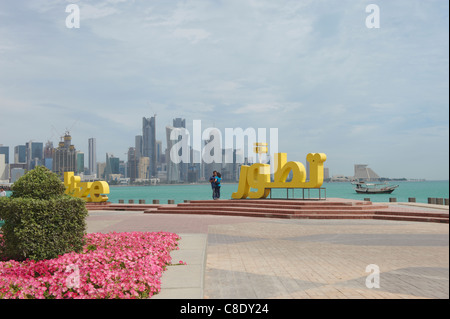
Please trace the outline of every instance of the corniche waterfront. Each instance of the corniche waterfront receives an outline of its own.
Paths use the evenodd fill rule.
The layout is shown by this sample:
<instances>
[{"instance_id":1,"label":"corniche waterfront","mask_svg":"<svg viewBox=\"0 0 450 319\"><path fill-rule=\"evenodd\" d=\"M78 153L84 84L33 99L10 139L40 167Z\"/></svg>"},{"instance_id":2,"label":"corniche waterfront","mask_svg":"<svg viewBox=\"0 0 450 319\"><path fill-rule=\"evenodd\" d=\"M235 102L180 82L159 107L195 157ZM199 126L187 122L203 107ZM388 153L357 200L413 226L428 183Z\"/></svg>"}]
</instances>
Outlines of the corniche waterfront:
<instances>
[{"instance_id":1,"label":"corniche waterfront","mask_svg":"<svg viewBox=\"0 0 450 319\"><path fill-rule=\"evenodd\" d=\"M364 200L364 198L369 198L373 202L389 202L389 198L396 198L398 202L407 202L410 197L416 198L416 202L423 203L428 203L428 197L441 198L449 198L449 181L436 181L402 182L390 182L400 186L391 194L357 194L354 190L354 186L350 183L324 183L321 187L326 189L326 197ZM212 192L210 184L205 183L201 184L140 186L110 187L109 201L117 204L120 198L126 202L132 198L135 202L143 199L148 203L152 203L152 200L157 199L163 204L169 200L173 200L177 203L181 203L185 200L203 200L212 199ZM231 184L223 183L221 189L221 199L231 199L231 194L237 190L238 184ZM272 198L286 198L286 189L272 190ZM302 190L294 190L294 198L302 198L303 195ZM318 198L318 190L312 189L310 193L311 198ZM289 198L292 198L292 190L289 190ZM307 190L305 190L305 197L307 197ZM321 196L325 196L323 190Z\"/></svg>"},{"instance_id":2,"label":"corniche waterfront","mask_svg":"<svg viewBox=\"0 0 450 319\"><path fill-rule=\"evenodd\" d=\"M369 198L374 202L389 202L389 198L396 198L398 202L407 202L409 197L414 197L418 203L428 203L428 197L443 198L449 198L449 181L422 181L418 182L391 182L400 186L391 194L357 194L354 190L354 186L350 183L324 183L322 187L326 189L326 198L340 198L364 200L364 198ZM199 200L212 199L212 192L210 184L204 183L202 184L139 186L134 186L110 187L109 201L116 203L121 199L127 202L131 199L137 202L141 199L146 201L146 203L152 203L152 200L157 199L162 203L167 203L168 200L173 200L177 203L181 203L185 200ZM237 183L223 183L221 189L221 199L231 199L231 194L237 190ZM272 190L272 198L286 198L286 189ZM294 198L300 198L303 196L302 190L294 190ZM311 189L310 194L311 198L318 198L318 190ZM292 198L292 190L289 190L289 198ZM307 197L307 190L305 190L305 197ZM323 190L321 196L325 196Z\"/></svg>"},{"instance_id":3,"label":"corniche waterfront","mask_svg":"<svg viewBox=\"0 0 450 319\"><path fill-rule=\"evenodd\" d=\"M362 200L369 197L372 202L389 202L389 198L396 198L396 202L408 202L408 198L415 198L417 203L427 203L429 197L434 198L449 198L449 181L400 181L398 182L390 182L390 184L400 185L392 194L357 194L354 190L354 184L340 182L324 183L321 187L326 189L326 198L340 198ZM116 203L123 199L127 203L129 199L137 203L141 200L145 200L147 204L151 204L154 199L159 200L161 204L166 204L169 200L173 200L177 203L181 203L185 200L205 200L212 199L212 191L209 183L203 183L199 184L184 184L141 186L110 186L109 202ZM231 199L231 194L237 190L238 183L223 183L221 189L221 199ZM272 198L286 198L286 189L272 190ZM318 198L318 192L315 188L310 190L310 198ZM294 190L294 198L302 198L303 195L302 190ZM289 190L289 198L292 198L292 190ZM323 189L321 195L323 198L325 194ZM308 197L307 190L305 190L305 197ZM12 192L7 192L8 197Z\"/></svg>"}]
</instances>

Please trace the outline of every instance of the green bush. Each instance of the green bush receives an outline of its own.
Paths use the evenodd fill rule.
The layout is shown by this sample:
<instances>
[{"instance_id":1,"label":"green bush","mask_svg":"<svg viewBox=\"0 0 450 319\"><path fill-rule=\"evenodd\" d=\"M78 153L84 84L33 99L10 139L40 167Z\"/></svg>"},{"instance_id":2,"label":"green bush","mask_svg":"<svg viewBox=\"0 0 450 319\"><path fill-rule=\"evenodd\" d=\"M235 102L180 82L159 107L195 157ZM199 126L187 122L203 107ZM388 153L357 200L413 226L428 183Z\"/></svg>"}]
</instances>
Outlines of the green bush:
<instances>
[{"instance_id":1,"label":"green bush","mask_svg":"<svg viewBox=\"0 0 450 319\"><path fill-rule=\"evenodd\" d=\"M12 197L0 199L0 217L5 223L1 229L2 235L0 246L0 259L8 259L23 260L27 258L37 260L56 258L60 255L73 251L79 252L83 248L86 225L86 218L88 213L85 206L85 202L81 199L63 195L59 186L62 182L57 178L58 184L53 175L58 176L50 171L39 168L29 172L17 181L13 188ZM34 193L23 181L29 181L40 190L48 190L45 194L39 191ZM49 185L55 185L55 189L51 189ZM20 198L18 194L24 195Z\"/></svg>"},{"instance_id":2,"label":"green bush","mask_svg":"<svg viewBox=\"0 0 450 319\"><path fill-rule=\"evenodd\" d=\"M82 248L84 244L83 238L85 233L87 212L84 201L80 199L64 196L64 197L47 200L32 199L28 198L14 199L4 199L0 200L0 217L6 221L2 228L4 245L1 249L0 254L4 257L17 260L22 260L27 258L37 260L56 258L59 255L73 251L79 252Z\"/></svg>"},{"instance_id":3,"label":"green bush","mask_svg":"<svg viewBox=\"0 0 450 319\"><path fill-rule=\"evenodd\" d=\"M17 180L11 188L12 192L11 198L22 198L47 199L64 195L65 189L64 184L57 175L43 166L38 166Z\"/></svg>"}]
</instances>

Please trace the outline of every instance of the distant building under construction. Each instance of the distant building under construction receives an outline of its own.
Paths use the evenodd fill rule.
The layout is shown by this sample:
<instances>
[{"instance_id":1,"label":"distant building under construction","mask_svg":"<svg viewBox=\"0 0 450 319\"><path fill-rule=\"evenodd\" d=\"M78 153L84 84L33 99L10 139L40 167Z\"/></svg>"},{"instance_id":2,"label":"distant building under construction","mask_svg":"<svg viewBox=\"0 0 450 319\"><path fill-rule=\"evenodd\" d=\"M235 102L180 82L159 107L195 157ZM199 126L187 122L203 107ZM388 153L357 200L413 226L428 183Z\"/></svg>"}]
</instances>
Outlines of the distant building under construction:
<instances>
[{"instance_id":1,"label":"distant building under construction","mask_svg":"<svg viewBox=\"0 0 450 319\"><path fill-rule=\"evenodd\" d=\"M77 153L74 145L70 144L72 139L69 132L66 132L62 142L60 140L58 147L54 149L53 158L53 172L57 173L62 179L64 176L64 172L77 172Z\"/></svg>"}]
</instances>

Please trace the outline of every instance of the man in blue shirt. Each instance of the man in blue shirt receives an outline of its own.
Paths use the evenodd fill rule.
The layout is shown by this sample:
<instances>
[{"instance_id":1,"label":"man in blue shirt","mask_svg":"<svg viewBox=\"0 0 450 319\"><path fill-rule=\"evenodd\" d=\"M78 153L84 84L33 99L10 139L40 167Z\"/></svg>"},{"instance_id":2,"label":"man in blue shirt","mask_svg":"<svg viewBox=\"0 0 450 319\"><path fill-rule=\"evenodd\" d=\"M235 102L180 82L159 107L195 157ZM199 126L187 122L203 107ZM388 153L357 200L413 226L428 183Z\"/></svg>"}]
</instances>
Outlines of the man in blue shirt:
<instances>
[{"instance_id":1,"label":"man in blue shirt","mask_svg":"<svg viewBox=\"0 0 450 319\"><path fill-rule=\"evenodd\" d=\"M216 185L215 180L216 182L217 171L213 171L213 175L210 177L209 181L210 181L213 193L213 199L215 199L215 192L216 194L215 189Z\"/></svg>"},{"instance_id":2,"label":"man in blue shirt","mask_svg":"<svg viewBox=\"0 0 450 319\"><path fill-rule=\"evenodd\" d=\"M216 171L215 185L215 189L214 187L215 193L216 194L212 197L216 200L220 199L220 195L221 181L221 173L217 172Z\"/></svg>"}]
</instances>

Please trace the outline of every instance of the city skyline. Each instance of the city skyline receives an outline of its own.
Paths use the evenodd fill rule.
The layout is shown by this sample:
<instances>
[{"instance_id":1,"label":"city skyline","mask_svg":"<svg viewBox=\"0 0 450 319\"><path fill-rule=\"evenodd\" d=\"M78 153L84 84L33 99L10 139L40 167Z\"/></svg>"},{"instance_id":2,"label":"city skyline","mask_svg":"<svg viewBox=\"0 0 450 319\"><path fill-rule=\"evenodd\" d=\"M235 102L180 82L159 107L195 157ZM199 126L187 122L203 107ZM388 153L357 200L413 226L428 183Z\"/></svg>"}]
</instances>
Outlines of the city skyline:
<instances>
[{"instance_id":1,"label":"city skyline","mask_svg":"<svg viewBox=\"0 0 450 319\"><path fill-rule=\"evenodd\" d=\"M124 161L110 152L106 152L106 161L95 161L94 158L97 158L96 147L96 138L88 138L89 148L89 152L86 164L83 151L76 150L77 163L73 160L73 167L67 171L75 171L80 174L82 169L89 174L96 174L97 178L109 180L108 176L113 172L107 172L110 165L110 159L114 158L116 167L115 171L120 175L119 170L119 162L123 163L123 167L128 170L127 175L120 178L131 178L131 183L138 176L134 173L130 173L131 167L137 163L129 163L134 162L140 158L147 159L144 175L148 178L152 177L157 177L157 174L151 175L152 166L162 168L161 164L166 165L164 171L168 178L167 183L179 182L183 183L187 181L187 175L188 166L198 165L198 159L200 159L202 168L198 167L198 172L202 171L201 176L205 178L209 171L227 169L225 164L242 165L246 165L248 159L250 163L255 163L257 159L256 153L252 153L249 158L246 157L247 140L248 136L244 134L246 137L245 145L240 145L245 148L235 148L239 145L233 145L233 154L227 154L228 149L223 145L218 149L222 154L219 156L220 160L218 163L214 162L208 164L211 159L215 158L214 156L205 158L199 154L196 161L194 155L197 151L190 146L189 165L184 168L185 172L180 174L180 165L186 165L182 162L179 164L174 164L172 160L167 161L167 158L171 158L171 149L178 143L178 150L182 144L181 139L183 134L178 136L178 140L172 140L168 145L164 152L161 148L155 155L156 163L152 164L150 158L141 153L139 156L136 151L136 147L130 146L126 154ZM58 168L52 167L52 162L47 162L49 155L43 156L41 158L35 157L27 151L23 156L28 158L22 162L17 156L22 146L26 149L30 148L30 152L46 153L46 147L53 147L53 141L47 141L45 149L42 142L27 142L26 145L18 145L13 147L14 151L12 154L14 160L9 164L16 165L27 165L31 169L38 165L38 160L42 159L41 165L45 166L51 170L58 172ZM370 168L368 164L359 164L353 163L354 175L345 175L338 173L330 175L329 167L324 167L326 179L329 181L350 181L359 179L371 181L390 179L405 179L405 177L395 176L379 176ZM166 142L170 137L170 133L173 129L180 128L185 128L186 119L180 118L173 118L173 126L169 125L165 127L166 131ZM53 152L57 153L61 146L67 149L70 147L75 151L75 145L70 145L72 138L69 131L66 131L64 137L62 137L59 143L59 147L55 148ZM6 156L9 152L9 146L0 145L0 156ZM156 118L144 118L142 131L145 132L146 127L145 123L155 123ZM244 136L237 134L233 132L236 144L238 139L244 142ZM170 178L170 172L176 166L177 178ZM97 170L103 166L105 176L97 176ZM139 139L141 149L142 147L142 135L135 136L137 147ZM306 167L307 179L309 178L309 162L303 161ZM211 142L211 134L209 139L204 139L202 144L206 145ZM155 146L163 144L161 140L155 140ZM165 160L160 161L159 156L165 153ZM415 180L427 180L420 178L406 178L414 181ZM84 165L80 165L78 161L80 157ZM233 175L233 180L238 178L238 175ZM175 157L183 158L182 153ZM233 166L237 173L239 168ZM268 156L264 161L270 161ZM52 154L50 160L55 158ZM87 175L88 179L94 177ZM5 165L8 158L5 157ZM49 154L53 151L49 149ZM76 156L74 152L72 156ZM188 136L191 133L187 132ZM95 171L92 171L92 166ZM36 150L31 149L36 148Z\"/></svg>"},{"instance_id":2,"label":"city skyline","mask_svg":"<svg viewBox=\"0 0 450 319\"><path fill-rule=\"evenodd\" d=\"M76 148L88 155L88 138L95 138L98 159L109 153L126 161L128 148L135 145L135 136L142 134L142 119L157 115L155 138L166 144L165 129L176 118L186 119L186 128L192 131L192 121L201 120L205 128L216 127L222 132L227 128L279 128L279 151L288 153L288 159L305 162L307 152L327 153L327 165L331 175L353 175L354 163L368 164L379 176L449 180L448 21L449 3L444 1L344 1L337 3L330 1L218 1L112 1L74 1L81 9L80 29L66 28L66 2L48 0L36 2L27 0L0 3L0 144L10 147L10 159L15 146L34 140L45 144L50 139L56 146L63 132L70 130ZM373 3L380 7L380 28L366 27L366 7Z\"/></svg>"}]
</instances>

